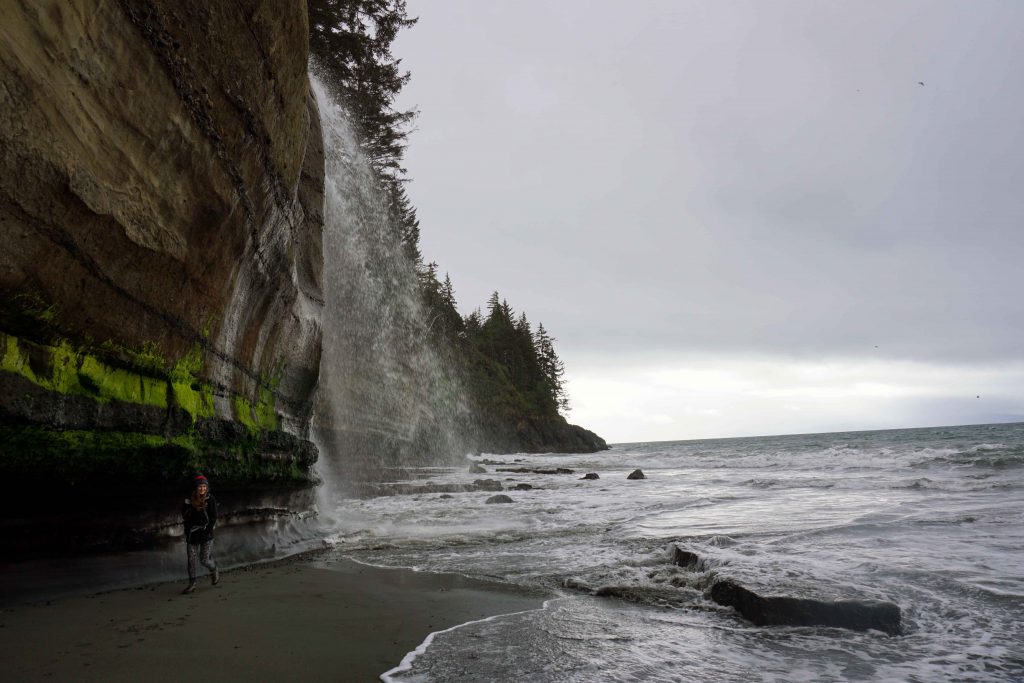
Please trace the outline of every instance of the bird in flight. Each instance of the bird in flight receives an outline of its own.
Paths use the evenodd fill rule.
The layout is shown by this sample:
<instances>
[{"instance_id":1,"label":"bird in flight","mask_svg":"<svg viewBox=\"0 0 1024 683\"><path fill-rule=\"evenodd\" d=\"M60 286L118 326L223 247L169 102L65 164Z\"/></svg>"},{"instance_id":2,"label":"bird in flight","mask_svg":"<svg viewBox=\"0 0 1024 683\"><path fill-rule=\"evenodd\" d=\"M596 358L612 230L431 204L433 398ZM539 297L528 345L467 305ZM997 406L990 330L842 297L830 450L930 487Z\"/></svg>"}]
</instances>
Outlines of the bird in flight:
<instances>
[{"instance_id":1,"label":"bird in flight","mask_svg":"<svg viewBox=\"0 0 1024 683\"><path fill-rule=\"evenodd\" d=\"M920 81L918 81L918 84L923 87L925 85L924 82Z\"/></svg>"}]
</instances>

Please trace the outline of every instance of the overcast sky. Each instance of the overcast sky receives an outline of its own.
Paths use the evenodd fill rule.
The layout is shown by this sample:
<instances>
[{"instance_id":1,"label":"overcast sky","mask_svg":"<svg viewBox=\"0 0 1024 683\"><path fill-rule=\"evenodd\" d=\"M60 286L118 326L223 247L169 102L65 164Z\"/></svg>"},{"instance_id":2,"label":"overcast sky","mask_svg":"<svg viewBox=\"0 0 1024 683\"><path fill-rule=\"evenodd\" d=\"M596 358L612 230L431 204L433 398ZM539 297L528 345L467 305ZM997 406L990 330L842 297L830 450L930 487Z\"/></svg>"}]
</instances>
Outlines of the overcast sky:
<instances>
[{"instance_id":1,"label":"overcast sky","mask_svg":"<svg viewBox=\"0 0 1024 683\"><path fill-rule=\"evenodd\" d=\"M574 407L569 419L617 442L1024 420L1024 2L984 0L953 2L610 1L560 0L502 2L409 0L409 12L421 20L397 39L394 51L413 76L398 105L421 110L407 153L411 197L419 212L424 256L451 274L463 313L483 304L493 289L557 336Z\"/></svg>"}]
</instances>

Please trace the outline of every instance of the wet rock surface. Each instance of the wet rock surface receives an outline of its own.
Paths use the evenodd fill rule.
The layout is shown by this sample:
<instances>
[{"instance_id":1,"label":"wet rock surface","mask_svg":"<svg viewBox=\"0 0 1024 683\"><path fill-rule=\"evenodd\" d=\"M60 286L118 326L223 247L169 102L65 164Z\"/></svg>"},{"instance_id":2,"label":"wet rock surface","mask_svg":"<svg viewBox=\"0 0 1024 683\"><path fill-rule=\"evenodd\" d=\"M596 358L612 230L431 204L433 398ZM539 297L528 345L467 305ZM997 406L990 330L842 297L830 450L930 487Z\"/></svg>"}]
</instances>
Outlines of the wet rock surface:
<instances>
[{"instance_id":1,"label":"wet rock surface","mask_svg":"<svg viewBox=\"0 0 1024 683\"><path fill-rule=\"evenodd\" d=\"M506 504L514 502L509 496L503 494L499 494L489 498L484 502L487 504Z\"/></svg>"},{"instance_id":2,"label":"wet rock surface","mask_svg":"<svg viewBox=\"0 0 1024 683\"><path fill-rule=\"evenodd\" d=\"M596 473L588 473L579 479L584 480L596 480L600 479L599 475Z\"/></svg>"},{"instance_id":3,"label":"wet rock surface","mask_svg":"<svg viewBox=\"0 0 1024 683\"><path fill-rule=\"evenodd\" d=\"M421 484L405 483L394 483L376 484L368 487L365 494L371 496L416 495L434 493L452 493L482 491L501 491L505 489L499 481L492 479L476 480L470 484L446 483L437 483L429 482Z\"/></svg>"},{"instance_id":4,"label":"wet rock surface","mask_svg":"<svg viewBox=\"0 0 1024 683\"><path fill-rule=\"evenodd\" d=\"M719 581L712 586L709 597L720 605L732 607L741 615L756 625L821 626L849 629L858 631L877 630L892 635L899 635L901 631L901 610L894 602L839 600L830 602L811 599L782 596L763 597L732 581Z\"/></svg>"},{"instance_id":5,"label":"wet rock surface","mask_svg":"<svg viewBox=\"0 0 1024 683\"><path fill-rule=\"evenodd\" d=\"M627 480L641 480L647 478L641 469L636 469L627 476Z\"/></svg>"},{"instance_id":6,"label":"wet rock surface","mask_svg":"<svg viewBox=\"0 0 1024 683\"><path fill-rule=\"evenodd\" d=\"M691 551L685 550L677 546L673 546L672 551L672 563L680 567L696 571L704 570L705 564L697 554Z\"/></svg>"},{"instance_id":7,"label":"wet rock surface","mask_svg":"<svg viewBox=\"0 0 1024 683\"><path fill-rule=\"evenodd\" d=\"M820 626L861 631L876 630L891 635L902 635L902 614L899 606L890 602L871 600L839 600L831 601L783 596L762 596L729 579L717 579L717 571L710 571L712 563L693 552L672 544L667 558L670 564L701 576L695 577L691 574L665 575L663 568L653 567L647 574L652 581L648 585L632 583L625 584L593 585L578 577L567 578L563 583L564 587L597 596L650 604L708 610L708 605L703 600L693 603L692 592L694 586L702 586L706 597L719 605L733 608L739 615L758 626Z\"/></svg>"},{"instance_id":8,"label":"wet rock surface","mask_svg":"<svg viewBox=\"0 0 1024 683\"><path fill-rule=\"evenodd\" d=\"M518 473L523 474L525 473L547 475L568 474L573 474L574 470L566 468L537 468L520 467L516 468L496 468L496 472Z\"/></svg>"}]
</instances>

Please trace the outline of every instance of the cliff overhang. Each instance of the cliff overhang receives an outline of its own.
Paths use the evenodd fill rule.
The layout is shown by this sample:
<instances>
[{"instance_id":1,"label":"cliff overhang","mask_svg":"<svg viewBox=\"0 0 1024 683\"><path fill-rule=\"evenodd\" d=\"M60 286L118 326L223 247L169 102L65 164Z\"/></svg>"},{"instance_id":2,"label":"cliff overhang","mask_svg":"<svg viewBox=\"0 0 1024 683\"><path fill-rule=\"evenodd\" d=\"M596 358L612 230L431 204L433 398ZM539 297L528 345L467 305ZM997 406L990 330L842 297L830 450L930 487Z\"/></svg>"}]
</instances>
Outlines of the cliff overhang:
<instances>
[{"instance_id":1,"label":"cliff overhang","mask_svg":"<svg viewBox=\"0 0 1024 683\"><path fill-rule=\"evenodd\" d=\"M203 470L223 489L301 487L313 484L317 450L308 438L320 361L322 305L323 154L318 111L307 77L308 29L305 4L261 0L243 5L185 0L51 1L6 4L0 10L0 238L0 473L29 491L43 485L70 500L86 500L117 491L179 489L194 470Z\"/></svg>"}]
</instances>

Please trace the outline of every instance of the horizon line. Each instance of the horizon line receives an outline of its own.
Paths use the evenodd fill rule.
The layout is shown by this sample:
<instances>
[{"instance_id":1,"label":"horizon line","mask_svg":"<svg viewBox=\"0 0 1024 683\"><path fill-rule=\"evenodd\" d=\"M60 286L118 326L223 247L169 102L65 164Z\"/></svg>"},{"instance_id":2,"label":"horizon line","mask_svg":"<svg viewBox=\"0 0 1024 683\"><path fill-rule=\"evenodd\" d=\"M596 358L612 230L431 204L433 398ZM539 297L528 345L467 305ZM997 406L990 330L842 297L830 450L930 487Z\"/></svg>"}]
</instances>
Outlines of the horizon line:
<instances>
[{"instance_id":1,"label":"horizon line","mask_svg":"<svg viewBox=\"0 0 1024 683\"><path fill-rule=\"evenodd\" d=\"M934 425L910 427L897 427L870 429L862 429L816 432L803 432L717 437L637 441L627 441L608 443L609 446L642 444L651 443L671 443L724 440L771 438L791 436L805 436L843 434L853 434L874 432L903 431L925 429L936 429L993 426L1024 424L1024 420L1012 420L1014 421L942 425Z\"/></svg>"}]
</instances>

